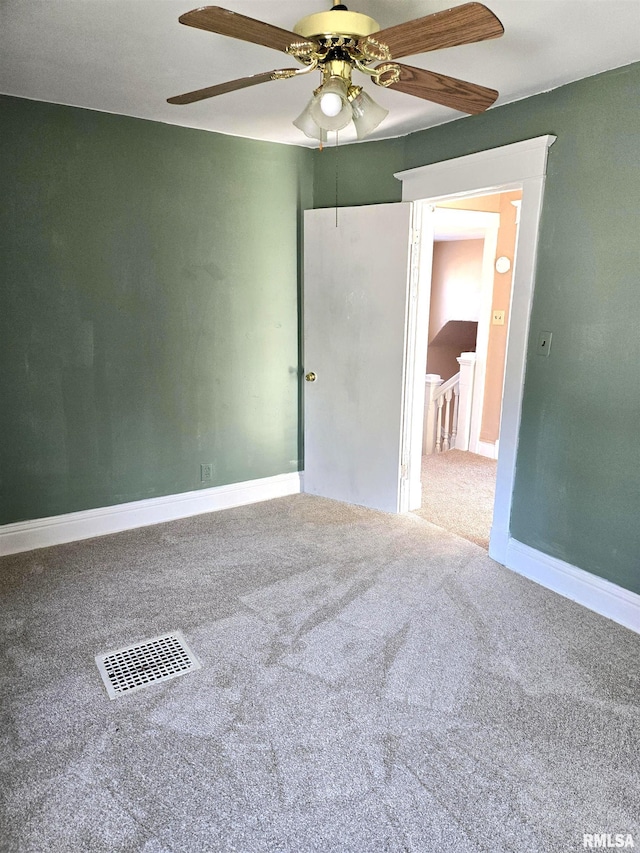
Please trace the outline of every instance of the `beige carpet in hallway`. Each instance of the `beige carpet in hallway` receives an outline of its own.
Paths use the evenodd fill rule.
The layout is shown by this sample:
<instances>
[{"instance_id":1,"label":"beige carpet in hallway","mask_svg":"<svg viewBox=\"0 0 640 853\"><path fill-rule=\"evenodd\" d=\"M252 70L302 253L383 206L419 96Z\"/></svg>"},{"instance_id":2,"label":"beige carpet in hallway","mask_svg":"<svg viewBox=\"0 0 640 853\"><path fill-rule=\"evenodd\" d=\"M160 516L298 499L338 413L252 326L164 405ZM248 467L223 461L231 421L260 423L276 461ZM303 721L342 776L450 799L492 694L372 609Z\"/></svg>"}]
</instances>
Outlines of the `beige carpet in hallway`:
<instances>
[{"instance_id":1,"label":"beige carpet in hallway","mask_svg":"<svg viewBox=\"0 0 640 853\"><path fill-rule=\"evenodd\" d=\"M424 456L422 462L422 508L415 513L422 518L481 546L488 550L490 529L492 521L497 461L478 455L457 450Z\"/></svg>"}]
</instances>

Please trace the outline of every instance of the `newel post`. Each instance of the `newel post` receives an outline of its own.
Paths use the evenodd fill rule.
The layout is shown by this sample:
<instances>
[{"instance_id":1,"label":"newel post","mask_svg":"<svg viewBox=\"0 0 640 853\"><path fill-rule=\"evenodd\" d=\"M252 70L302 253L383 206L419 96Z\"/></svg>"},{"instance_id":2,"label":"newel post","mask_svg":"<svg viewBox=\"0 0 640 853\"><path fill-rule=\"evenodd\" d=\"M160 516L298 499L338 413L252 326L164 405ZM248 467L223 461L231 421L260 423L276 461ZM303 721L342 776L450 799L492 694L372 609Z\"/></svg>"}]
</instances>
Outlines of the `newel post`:
<instances>
[{"instance_id":1,"label":"newel post","mask_svg":"<svg viewBox=\"0 0 640 853\"><path fill-rule=\"evenodd\" d=\"M458 425L455 446L457 450L469 451L472 407L473 388L476 357L476 352L464 352L456 359L460 367L459 394Z\"/></svg>"},{"instance_id":2,"label":"newel post","mask_svg":"<svg viewBox=\"0 0 640 853\"><path fill-rule=\"evenodd\" d=\"M423 440L422 455L435 453L437 409L433 402L435 394L443 381L440 375L434 374L425 374L425 398L424 419Z\"/></svg>"}]
</instances>

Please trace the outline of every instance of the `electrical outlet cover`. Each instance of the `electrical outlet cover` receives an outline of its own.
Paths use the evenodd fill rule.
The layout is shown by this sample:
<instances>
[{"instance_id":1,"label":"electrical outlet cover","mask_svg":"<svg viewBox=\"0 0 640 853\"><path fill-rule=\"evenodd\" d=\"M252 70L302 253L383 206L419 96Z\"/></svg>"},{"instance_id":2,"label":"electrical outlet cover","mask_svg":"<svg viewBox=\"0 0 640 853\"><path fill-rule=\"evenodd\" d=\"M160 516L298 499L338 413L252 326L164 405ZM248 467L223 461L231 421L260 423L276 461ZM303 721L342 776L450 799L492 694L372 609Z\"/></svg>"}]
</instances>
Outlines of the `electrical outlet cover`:
<instances>
[{"instance_id":1,"label":"electrical outlet cover","mask_svg":"<svg viewBox=\"0 0 640 853\"><path fill-rule=\"evenodd\" d=\"M537 349L537 354L543 356L548 357L550 353L552 338L552 331L541 331L538 336Z\"/></svg>"}]
</instances>

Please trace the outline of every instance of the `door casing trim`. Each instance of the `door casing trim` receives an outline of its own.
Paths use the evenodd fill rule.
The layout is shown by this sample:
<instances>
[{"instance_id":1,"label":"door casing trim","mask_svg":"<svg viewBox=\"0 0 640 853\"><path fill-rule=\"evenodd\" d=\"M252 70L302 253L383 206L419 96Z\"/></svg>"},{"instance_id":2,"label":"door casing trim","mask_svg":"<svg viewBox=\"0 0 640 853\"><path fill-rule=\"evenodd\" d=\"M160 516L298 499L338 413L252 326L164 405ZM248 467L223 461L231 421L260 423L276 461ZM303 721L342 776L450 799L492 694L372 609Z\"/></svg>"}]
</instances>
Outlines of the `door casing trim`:
<instances>
[{"instance_id":1,"label":"door casing trim","mask_svg":"<svg viewBox=\"0 0 640 853\"><path fill-rule=\"evenodd\" d=\"M395 173L395 177L402 182L402 200L432 205L444 199L480 195L522 189L521 218L517 237L506 361L494 512L489 549L490 557L506 565L510 533L510 523L529 327L534 284L538 237L549 148L557 138L551 134L445 161ZM409 458L418 452L414 443L405 453ZM423 416L414 405L414 417ZM404 406L410 406L406 392Z\"/></svg>"}]
</instances>

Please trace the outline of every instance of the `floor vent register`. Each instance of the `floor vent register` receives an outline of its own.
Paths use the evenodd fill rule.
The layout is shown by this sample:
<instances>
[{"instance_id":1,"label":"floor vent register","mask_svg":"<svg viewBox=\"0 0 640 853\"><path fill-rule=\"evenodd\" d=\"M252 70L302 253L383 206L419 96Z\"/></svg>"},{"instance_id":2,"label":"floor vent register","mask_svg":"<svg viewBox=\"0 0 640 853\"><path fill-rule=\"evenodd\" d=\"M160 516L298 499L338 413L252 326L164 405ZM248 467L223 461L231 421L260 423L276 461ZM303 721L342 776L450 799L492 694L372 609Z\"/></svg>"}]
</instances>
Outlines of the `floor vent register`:
<instances>
[{"instance_id":1,"label":"floor vent register","mask_svg":"<svg viewBox=\"0 0 640 853\"><path fill-rule=\"evenodd\" d=\"M95 659L110 699L134 692L150 685L165 681L201 668L201 665L186 643L180 631L174 631L167 634L103 654L97 655Z\"/></svg>"}]
</instances>

